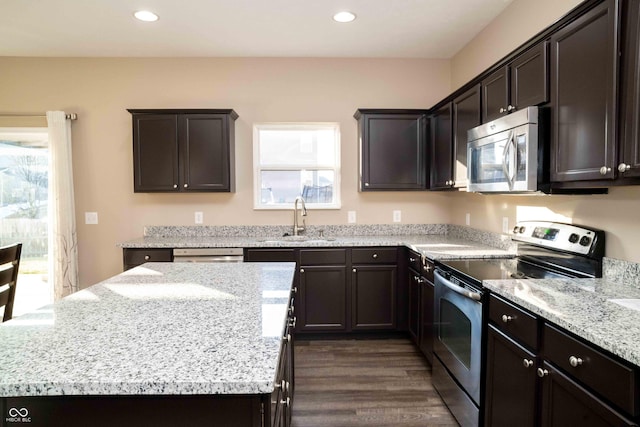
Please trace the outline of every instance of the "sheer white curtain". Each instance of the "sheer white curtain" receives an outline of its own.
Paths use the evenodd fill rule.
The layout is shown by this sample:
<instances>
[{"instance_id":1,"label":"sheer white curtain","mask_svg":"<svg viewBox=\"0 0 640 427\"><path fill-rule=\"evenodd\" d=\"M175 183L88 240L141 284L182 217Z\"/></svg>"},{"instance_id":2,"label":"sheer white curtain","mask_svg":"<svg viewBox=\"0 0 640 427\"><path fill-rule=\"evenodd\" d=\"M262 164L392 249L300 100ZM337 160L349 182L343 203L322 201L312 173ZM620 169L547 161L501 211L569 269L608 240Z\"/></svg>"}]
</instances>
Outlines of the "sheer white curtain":
<instances>
[{"instance_id":1,"label":"sheer white curtain","mask_svg":"<svg viewBox=\"0 0 640 427\"><path fill-rule=\"evenodd\" d=\"M77 242L74 199L71 140L71 122L66 117L65 111L50 111L46 113L48 126L50 154L49 211L51 228L50 233L50 252L52 256L49 262L50 268L49 276L53 283L54 300L57 300L78 290L78 273Z\"/></svg>"}]
</instances>

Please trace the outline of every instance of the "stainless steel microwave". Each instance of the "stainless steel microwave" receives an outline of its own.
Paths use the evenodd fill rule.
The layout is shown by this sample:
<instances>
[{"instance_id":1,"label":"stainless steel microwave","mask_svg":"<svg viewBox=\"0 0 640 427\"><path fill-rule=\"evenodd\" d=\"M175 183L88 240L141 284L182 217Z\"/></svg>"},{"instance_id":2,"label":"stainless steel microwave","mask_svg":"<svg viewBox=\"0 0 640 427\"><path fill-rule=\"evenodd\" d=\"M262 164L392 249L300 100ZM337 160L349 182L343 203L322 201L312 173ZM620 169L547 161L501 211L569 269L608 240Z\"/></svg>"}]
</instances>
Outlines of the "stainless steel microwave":
<instances>
[{"instance_id":1,"label":"stainless steel microwave","mask_svg":"<svg viewBox=\"0 0 640 427\"><path fill-rule=\"evenodd\" d=\"M544 144L540 137L544 135L541 125L542 114L537 107L529 107L474 128L468 131L467 162L468 192L492 193L521 193L544 192L548 190L548 179L545 175Z\"/></svg>"}]
</instances>

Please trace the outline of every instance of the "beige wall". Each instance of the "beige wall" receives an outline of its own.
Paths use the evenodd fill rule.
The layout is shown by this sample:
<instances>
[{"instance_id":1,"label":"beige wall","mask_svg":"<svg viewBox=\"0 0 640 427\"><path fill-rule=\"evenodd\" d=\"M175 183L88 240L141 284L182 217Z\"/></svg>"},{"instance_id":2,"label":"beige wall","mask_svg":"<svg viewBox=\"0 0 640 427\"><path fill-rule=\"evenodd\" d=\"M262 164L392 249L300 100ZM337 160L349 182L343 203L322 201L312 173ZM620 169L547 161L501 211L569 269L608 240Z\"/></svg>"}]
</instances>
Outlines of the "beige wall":
<instances>
[{"instance_id":1,"label":"beige wall","mask_svg":"<svg viewBox=\"0 0 640 427\"><path fill-rule=\"evenodd\" d=\"M501 59L542 30L553 23L583 1L581 0L515 0L478 35L452 58L452 90L456 90Z\"/></svg>"},{"instance_id":2,"label":"beige wall","mask_svg":"<svg viewBox=\"0 0 640 427\"><path fill-rule=\"evenodd\" d=\"M392 210L401 209L404 223L440 223L449 221L450 199L442 194L411 192L357 193L357 127L353 114L357 108L427 108L450 92L450 68L448 60L291 59L92 59L0 58L0 112L27 113L57 109L78 113L79 119L72 124L81 285L87 286L121 271L121 251L115 244L142 236L144 225L192 225L195 210L204 211L204 225L291 224L291 211L254 211L252 200L252 125L257 122L286 121L328 121L341 123L342 210L310 211L308 224L346 224L348 210L356 210L358 223L392 223ZM133 194L131 117L126 108L234 108L240 116L236 123L236 161L237 191L232 194ZM84 225L85 211L99 212L99 225Z\"/></svg>"},{"instance_id":3,"label":"beige wall","mask_svg":"<svg viewBox=\"0 0 640 427\"><path fill-rule=\"evenodd\" d=\"M607 256L631 261L640 262L640 224L638 216L640 209L640 187L611 188L609 195L589 196L518 196L479 195L463 193L452 194L452 223L464 225L466 212L471 214L471 226L482 229L501 232L503 217L507 217L510 225L519 220L536 219L560 220L604 229L607 233ZM579 0L515 0L508 8L452 59L452 89L458 88L496 62L522 43L555 21L578 4Z\"/></svg>"}]
</instances>

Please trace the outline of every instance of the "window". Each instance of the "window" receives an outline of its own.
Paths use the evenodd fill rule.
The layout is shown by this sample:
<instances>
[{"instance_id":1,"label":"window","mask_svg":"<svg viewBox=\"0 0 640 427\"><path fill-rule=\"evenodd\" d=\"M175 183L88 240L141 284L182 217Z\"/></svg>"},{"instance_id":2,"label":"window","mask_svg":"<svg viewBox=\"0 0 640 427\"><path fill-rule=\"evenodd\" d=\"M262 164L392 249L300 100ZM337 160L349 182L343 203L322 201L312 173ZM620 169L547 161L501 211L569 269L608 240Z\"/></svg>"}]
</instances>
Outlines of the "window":
<instances>
[{"instance_id":1,"label":"window","mask_svg":"<svg viewBox=\"0 0 640 427\"><path fill-rule=\"evenodd\" d=\"M254 125L254 208L259 209L292 209L296 197L303 196L307 208L339 209L340 205L339 187L340 169L339 155L340 151L339 134L339 127L337 123L310 123L305 124L275 123Z\"/></svg>"}]
</instances>

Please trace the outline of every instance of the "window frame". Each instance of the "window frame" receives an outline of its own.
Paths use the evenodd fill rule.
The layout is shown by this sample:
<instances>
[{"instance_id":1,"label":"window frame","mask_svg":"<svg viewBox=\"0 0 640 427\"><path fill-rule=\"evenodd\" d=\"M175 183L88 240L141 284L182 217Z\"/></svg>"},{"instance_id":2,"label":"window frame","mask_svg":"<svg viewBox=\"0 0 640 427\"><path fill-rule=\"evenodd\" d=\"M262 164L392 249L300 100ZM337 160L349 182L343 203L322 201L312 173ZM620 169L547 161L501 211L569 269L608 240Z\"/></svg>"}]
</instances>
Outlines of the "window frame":
<instances>
[{"instance_id":1,"label":"window frame","mask_svg":"<svg viewBox=\"0 0 640 427\"><path fill-rule=\"evenodd\" d=\"M261 171L280 171L331 170L334 174L334 179L332 191L334 196L334 203L307 203L306 208L310 210L336 210L341 208L340 188L341 160L340 151L341 147L340 132L340 126L338 122L266 122L253 124L253 198L254 210L289 210L294 208L294 203L280 203L269 205L261 203ZM289 165L285 166L274 164L260 165L260 131L265 130L303 130L306 129L310 130L329 129L334 131L334 165L320 165L312 167Z\"/></svg>"}]
</instances>

